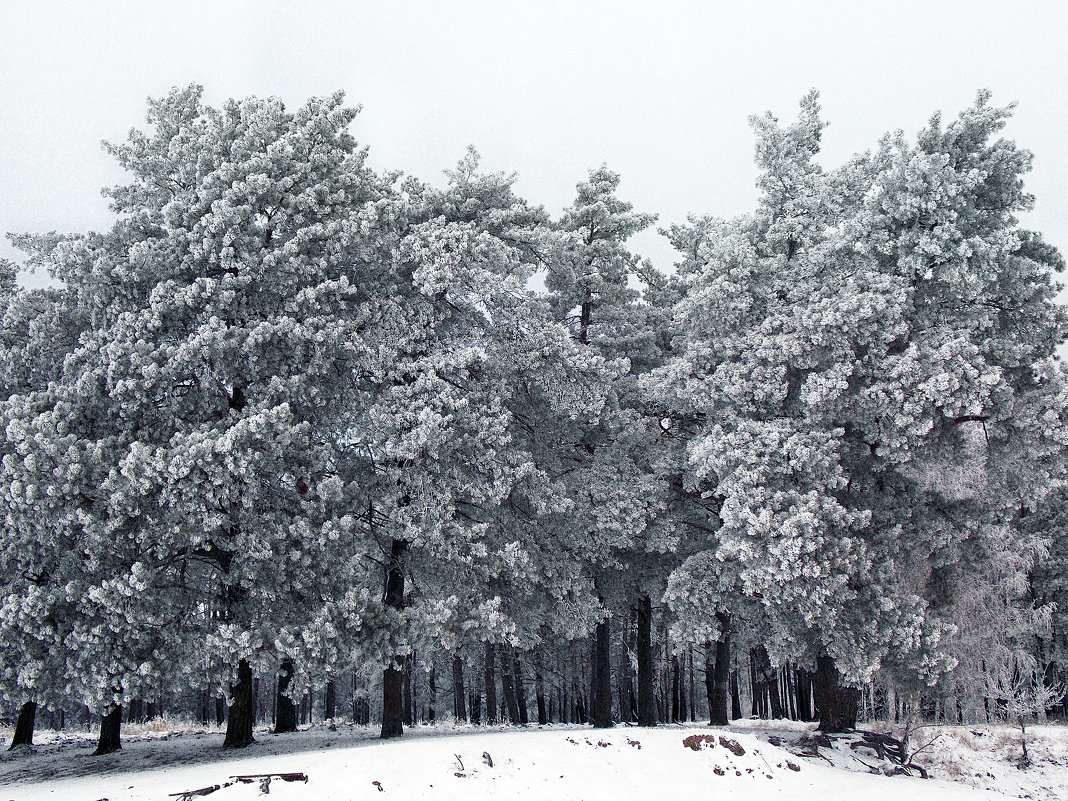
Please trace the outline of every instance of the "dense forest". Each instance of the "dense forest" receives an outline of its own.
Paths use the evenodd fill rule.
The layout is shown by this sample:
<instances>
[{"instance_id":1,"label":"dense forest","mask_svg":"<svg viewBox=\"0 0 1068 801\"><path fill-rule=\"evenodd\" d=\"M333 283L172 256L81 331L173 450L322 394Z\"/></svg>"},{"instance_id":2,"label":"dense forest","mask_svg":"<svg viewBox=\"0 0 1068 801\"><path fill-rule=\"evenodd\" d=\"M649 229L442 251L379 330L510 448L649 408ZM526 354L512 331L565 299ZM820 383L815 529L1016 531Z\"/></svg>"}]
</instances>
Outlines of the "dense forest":
<instances>
[{"instance_id":1,"label":"dense forest","mask_svg":"<svg viewBox=\"0 0 1068 801\"><path fill-rule=\"evenodd\" d=\"M226 724L226 747L248 746L258 722L285 732L314 716L378 725L387 738L420 721L639 723L762 715L817 720L825 731L849 730L862 718L1014 721L1065 715L1068 665L1068 537L1064 536L1068 425L1068 376L1055 351L1068 334L1068 316L1055 299L1062 256L1016 219L1034 203L1022 184L1032 156L999 134L1011 114L984 93L951 123L936 115L914 139L896 132L834 169L817 161L824 124L814 92L787 125L769 114L753 117L759 196L755 207L730 220L695 215L662 231L679 255L669 274L628 251L627 239L657 222L619 197L620 177L602 165L578 185L573 204L556 217L516 195L514 175L482 171L472 149L437 187L398 172L375 172L348 129L358 115L336 94L288 111L280 100L251 98L211 108L194 85L150 102L146 127L106 147L130 177L107 191L116 222L103 233L14 235L26 263L54 278L50 288L19 288L13 262L0 274L3 528L0 532L0 692L18 744L31 742L34 724L100 726L99 754L120 749L120 724L164 713Z\"/></svg>"}]
</instances>

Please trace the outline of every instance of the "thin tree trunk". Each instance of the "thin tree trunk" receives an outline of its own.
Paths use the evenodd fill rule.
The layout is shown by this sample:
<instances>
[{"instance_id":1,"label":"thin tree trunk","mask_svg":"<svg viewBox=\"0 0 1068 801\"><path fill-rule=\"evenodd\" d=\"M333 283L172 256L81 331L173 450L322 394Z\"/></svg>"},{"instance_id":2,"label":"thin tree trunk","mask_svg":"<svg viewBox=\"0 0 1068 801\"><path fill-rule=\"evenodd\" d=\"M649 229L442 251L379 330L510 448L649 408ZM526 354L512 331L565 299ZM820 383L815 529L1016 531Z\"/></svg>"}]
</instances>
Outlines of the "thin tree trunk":
<instances>
[{"instance_id":1,"label":"thin tree trunk","mask_svg":"<svg viewBox=\"0 0 1068 801\"><path fill-rule=\"evenodd\" d=\"M605 619L597 624L592 652L591 674L591 722L595 728L609 728L613 726L612 713L612 702L609 619Z\"/></svg>"},{"instance_id":2,"label":"thin tree trunk","mask_svg":"<svg viewBox=\"0 0 1068 801\"><path fill-rule=\"evenodd\" d=\"M383 671L383 705L381 739L401 736L403 732L404 676L395 663L391 662ZM407 541L394 539L391 543L391 549L389 561L386 567L386 585L384 595L385 605L399 610L404 608L404 558L408 545Z\"/></svg>"},{"instance_id":3,"label":"thin tree trunk","mask_svg":"<svg viewBox=\"0 0 1068 801\"><path fill-rule=\"evenodd\" d=\"M127 708L127 723L141 723L145 722L144 705L143 699L132 699Z\"/></svg>"},{"instance_id":4,"label":"thin tree trunk","mask_svg":"<svg viewBox=\"0 0 1068 801\"><path fill-rule=\"evenodd\" d=\"M638 726L653 727L657 722L657 713L654 686L654 663L652 645L652 609L651 600L648 595L643 595L638 602L636 633L637 671L637 702Z\"/></svg>"},{"instance_id":5,"label":"thin tree trunk","mask_svg":"<svg viewBox=\"0 0 1068 801\"><path fill-rule=\"evenodd\" d=\"M115 705L101 718L100 729L97 747L93 755L98 756L109 754L122 750L120 735L122 716L122 705Z\"/></svg>"},{"instance_id":6,"label":"thin tree trunk","mask_svg":"<svg viewBox=\"0 0 1068 801\"><path fill-rule=\"evenodd\" d=\"M452 682L454 706L454 717L456 721L467 721L467 714L465 702L465 692L463 674L463 663L458 651L453 655L452 664Z\"/></svg>"},{"instance_id":7,"label":"thin tree trunk","mask_svg":"<svg viewBox=\"0 0 1068 801\"><path fill-rule=\"evenodd\" d=\"M687 683L689 711L689 722L696 722L696 706L693 652L692 646L688 646L686 657Z\"/></svg>"},{"instance_id":8,"label":"thin tree trunk","mask_svg":"<svg viewBox=\"0 0 1068 801\"><path fill-rule=\"evenodd\" d=\"M252 688L253 680L251 666L246 659L239 660L237 681L231 688L231 701L227 713L227 728L223 745L223 749L236 748L243 748L255 742L253 735L253 709Z\"/></svg>"},{"instance_id":9,"label":"thin tree trunk","mask_svg":"<svg viewBox=\"0 0 1068 801\"><path fill-rule=\"evenodd\" d=\"M732 669L730 675L731 718L735 720L742 718L739 680L737 669Z\"/></svg>"},{"instance_id":10,"label":"thin tree trunk","mask_svg":"<svg viewBox=\"0 0 1068 801\"><path fill-rule=\"evenodd\" d=\"M431 671L428 678L428 692L429 698L428 703L427 714L426 714L428 722L433 723L436 719L436 666L431 659Z\"/></svg>"},{"instance_id":11,"label":"thin tree trunk","mask_svg":"<svg viewBox=\"0 0 1068 801\"><path fill-rule=\"evenodd\" d=\"M498 722L495 668L495 649L492 643L487 642L485 646L484 678L485 684L486 710L486 722L489 726Z\"/></svg>"},{"instance_id":12,"label":"thin tree trunk","mask_svg":"<svg viewBox=\"0 0 1068 801\"><path fill-rule=\"evenodd\" d=\"M222 726L226 719L226 706L224 698L218 695L215 699L215 717L217 726Z\"/></svg>"},{"instance_id":13,"label":"thin tree trunk","mask_svg":"<svg viewBox=\"0 0 1068 801\"><path fill-rule=\"evenodd\" d=\"M671 723L682 723L682 718L684 702L682 696L679 660L677 655L672 655L671 660Z\"/></svg>"},{"instance_id":14,"label":"thin tree trunk","mask_svg":"<svg viewBox=\"0 0 1068 801\"><path fill-rule=\"evenodd\" d=\"M841 686L839 676L833 658L828 656L821 656L817 658L816 691L820 721L819 730L832 733L854 730L856 726L859 696L859 689L852 687Z\"/></svg>"},{"instance_id":15,"label":"thin tree trunk","mask_svg":"<svg viewBox=\"0 0 1068 801\"><path fill-rule=\"evenodd\" d=\"M477 685L471 684L468 699L469 721L475 725L481 725L481 706L482 700L481 693L475 687Z\"/></svg>"},{"instance_id":16,"label":"thin tree trunk","mask_svg":"<svg viewBox=\"0 0 1068 801\"><path fill-rule=\"evenodd\" d=\"M37 706L36 701L26 701L20 709L11 743L8 750L12 750L20 746L33 746L33 735Z\"/></svg>"},{"instance_id":17,"label":"thin tree trunk","mask_svg":"<svg viewBox=\"0 0 1068 801\"><path fill-rule=\"evenodd\" d=\"M525 725L529 723L529 716L523 678L521 657L519 653L514 652L513 662L514 684L520 724Z\"/></svg>"},{"instance_id":18,"label":"thin tree trunk","mask_svg":"<svg viewBox=\"0 0 1068 801\"><path fill-rule=\"evenodd\" d=\"M293 659L287 658L283 660L277 680L275 725L274 733L279 734L297 731L297 716L295 704L287 692L291 682L294 669Z\"/></svg>"},{"instance_id":19,"label":"thin tree trunk","mask_svg":"<svg viewBox=\"0 0 1068 801\"><path fill-rule=\"evenodd\" d=\"M403 681L403 724L410 727L415 725L416 714L415 693L413 685L414 653L408 655L404 660L402 669Z\"/></svg>"},{"instance_id":20,"label":"thin tree trunk","mask_svg":"<svg viewBox=\"0 0 1068 801\"><path fill-rule=\"evenodd\" d=\"M513 674L514 666L514 660L510 646L502 646L500 657L502 688L505 703L507 708L509 721L514 725L520 725L520 717Z\"/></svg>"},{"instance_id":21,"label":"thin tree trunk","mask_svg":"<svg viewBox=\"0 0 1068 801\"><path fill-rule=\"evenodd\" d=\"M535 672L535 690L536 702L538 713L538 725L543 726L549 724L549 717L551 710L547 708L544 687L544 679L542 673L540 652L535 652L534 662Z\"/></svg>"},{"instance_id":22,"label":"thin tree trunk","mask_svg":"<svg viewBox=\"0 0 1068 801\"><path fill-rule=\"evenodd\" d=\"M767 700L770 705L770 718L775 719L782 719L784 716L779 684L778 669L772 666L766 650L762 644L758 644L751 651L754 667L754 673L763 693L766 689Z\"/></svg>"}]
</instances>

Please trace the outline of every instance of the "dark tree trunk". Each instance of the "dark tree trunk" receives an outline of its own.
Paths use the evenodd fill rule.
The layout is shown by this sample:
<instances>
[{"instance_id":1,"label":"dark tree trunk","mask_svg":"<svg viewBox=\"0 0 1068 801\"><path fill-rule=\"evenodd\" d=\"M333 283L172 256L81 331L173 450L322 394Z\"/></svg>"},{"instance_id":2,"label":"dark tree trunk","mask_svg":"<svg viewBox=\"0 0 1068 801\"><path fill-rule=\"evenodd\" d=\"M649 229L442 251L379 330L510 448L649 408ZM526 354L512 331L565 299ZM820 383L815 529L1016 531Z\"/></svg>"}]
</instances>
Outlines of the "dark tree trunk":
<instances>
[{"instance_id":1,"label":"dark tree trunk","mask_svg":"<svg viewBox=\"0 0 1068 801\"><path fill-rule=\"evenodd\" d=\"M796 704L796 695L794 687L794 671L791 669L789 661L783 668L782 677L784 688L784 694L786 701L785 708L791 720L798 720L798 712Z\"/></svg>"},{"instance_id":2,"label":"dark tree trunk","mask_svg":"<svg viewBox=\"0 0 1068 801\"><path fill-rule=\"evenodd\" d=\"M101 718L98 744L93 756L99 756L109 754L121 750L120 732L122 719L122 705L114 705L108 713Z\"/></svg>"},{"instance_id":3,"label":"dark tree trunk","mask_svg":"<svg viewBox=\"0 0 1068 801\"><path fill-rule=\"evenodd\" d=\"M242 658L239 663L237 682L231 688L231 702L228 708L227 727L223 745L223 749L236 748L243 748L255 742L253 735L253 718L254 714L252 693L253 685L253 678L250 663Z\"/></svg>"},{"instance_id":4,"label":"dark tree trunk","mask_svg":"<svg viewBox=\"0 0 1068 801\"><path fill-rule=\"evenodd\" d=\"M855 730L858 710L859 692L858 688L842 686L839 682L839 676L833 658L828 656L819 656L817 662L816 685L815 689L820 721L819 730L832 733Z\"/></svg>"},{"instance_id":5,"label":"dark tree trunk","mask_svg":"<svg viewBox=\"0 0 1068 801\"><path fill-rule=\"evenodd\" d=\"M810 721L812 718L812 705L811 701L812 689L812 682L810 673L804 669L798 668L795 672L795 678L794 682L796 697L796 701L798 712L798 718L803 721Z\"/></svg>"},{"instance_id":6,"label":"dark tree trunk","mask_svg":"<svg viewBox=\"0 0 1068 801\"><path fill-rule=\"evenodd\" d=\"M392 665L384 669L383 678L383 705L381 738L400 737L403 732L404 706L404 676L402 670Z\"/></svg>"},{"instance_id":7,"label":"dark tree trunk","mask_svg":"<svg viewBox=\"0 0 1068 801\"><path fill-rule=\"evenodd\" d=\"M692 647L688 646L687 651L686 661L689 714L689 722L696 722L696 705L694 669L693 654Z\"/></svg>"},{"instance_id":8,"label":"dark tree trunk","mask_svg":"<svg viewBox=\"0 0 1068 801\"><path fill-rule=\"evenodd\" d=\"M513 661L514 669L514 675L515 691L518 708L519 718L519 722L523 725L529 724L529 717L522 672L522 662L519 654L515 652Z\"/></svg>"},{"instance_id":9,"label":"dark tree trunk","mask_svg":"<svg viewBox=\"0 0 1068 801\"><path fill-rule=\"evenodd\" d=\"M328 680L325 690L324 707L324 716L325 720L333 720L336 716L336 688L334 680Z\"/></svg>"},{"instance_id":10,"label":"dark tree trunk","mask_svg":"<svg viewBox=\"0 0 1068 801\"><path fill-rule=\"evenodd\" d=\"M470 720L471 724L481 725L481 694L477 691L472 689L468 698L468 705Z\"/></svg>"},{"instance_id":11,"label":"dark tree trunk","mask_svg":"<svg viewBox=\"0 0 1068 801\"><path fill-rule=\"evenodd\" d=\"M721 636L713 647L710 643L706 651L706 679L710 716L710 726L725 726L729 723L727 706L730 689L730 645L729 616L724 613L717 613L717 620L720 626Z\"/></svg>"},{"instance_id":12,"label":"dark tree trunk","mask_svg":"<svg viewBox=\"0 0 1068 801\"><path fill-rule=\"evenodd\" d=\"M432 664L428 680L428 692L429 698L426 716L428 721L432 723L436 720L436 665Z\"/></svg>"},{"instance_id":13,"label":"dark tree trunk","mask_svg":"<svg viewBox=\"0 0 1068 801\"><path fill-rule=\"evenodd\" d=\"M514 662L510 647L504 646L501 650L501 674L502 688L510 722L514 725L520 724L520 718L513 674Z\"/></svg>"},{"instance_id":14,"label":"dark tree trunk","mask_svg":"<svg viewBox=\"0 0 1068 801\"><path fill-rule=\"evenodd\" d=\"M761 713L769 711L771 719L782 719L784 716L779 683L779 670L772 667L769 657L765 648L761 643L750 650L754 673L755 693L758 689L762 697L762 707L766 704L770 704L770 710L762 708Z\"/></svg>"},{"instance_id":15,"label":"dark tree trunk","mask_svg":"<svg viewBox=\"0 0 1068 801\"><path fill-rule=\"evenodd\" d=\"M403 685L402 689L403 697L403 706L402 710L403 724L410 727L415 725L415 719L416 715L415 708L413 680L414 654L409 654L404 661L402 670L403 680Z\"/></svg>"},{"instance_id":16,"label":"dark tree trunk","mask_svg":"<svg viewBox=\"0 0 1068 801\"><path fill-rule=\"evenodd\" d=\"M591 722L595 728L609 728L613 726L612 713L612 702L609 619L605 619L597 624L592 652L591 713Z\"/></svg>"},{"instance_id":17,"label":"dark tree trunk","mask_svg":"<svg viewBox=\"0 0 1068 801\"><path fill-rule=\"evenodd\" d=\"M274 732L277 734L293 732L297 731L297 716L296 707L292 698L286 693L291 683L294 667L293 659L285 658L282 663L278 677L276 695L276 716Z\"/></svg>"},{"instance_id":18,"label":"dark tree trunk","mask_svg":"<svg viewBox=\"0 0 1068 801\"><path fill-rule=\"evenodd\" d=\"M261 692L261 682L259 677L255 676L253 680L252 704L253 712L253 719L254 725L258 724L261 720L260 712Z\"/></svg>"},{"instance_id":19,"label":"dark tree trunk","mask_svg":"<svg viewBox=\"0 0 1068 801\"><path fill-rule=\"evenodd\" d=\"M538 715L538 725L543 726L549 723L549 711L546 705L546 699L544 691L544 679L542 674L540 654L535 653L535 692Z\"/></svg>"},{"instance_id":20,"label":"dark tree trunk","mask_svg":"<svg viewBox=\"0 0 1068 801\"><path fill-rule=\"evenodd\" d=\"M403 732L404 693L404 677L400 669L392 663L383 670L383 705L381 738L388 738L401 736ZM386 567L386 585L384 595L384 601L387 606L400 610L404 605L404 558L408 545L406 541L394 539L391 543L391 551L389 561Z\"/></svg>"},{"instance_id":21,"label":"dark tree trunk","mask_svg":"<svg viewBox=\"0 0 1068 801\"><path fill-rule=\"evenodd\" d=\"M731 705L731 718L735 720L742 718L740 696L740 689L737 668L731 671L730 685Z\"/></svg>"},{"instance_id":22,"label":"dark tree trunk","mask_svg":"<svg viewBox=\"0 0 1068 801\"><path fill-rule=\"evenodd\" d=\"M142 723L147 720L153 720L159 716L158 707L157 702L149 701L145 705L145 710L141 718Z\"/></svg>"},{"instance_id":23,"label":"dark tree trunk","mask_svg":"<svg viewBox=\"0 0 1068 801\"><path fill-rule=\"evenodd\" d=\"M220 696L215 698L215 718L217 726L222 726L226 719L226 705L223 697Z\"/></svg>"},{"instance_id":24,"label":"dark tree trunk","mask_svg":"<svg viewBox=\"0 0 1068 801\"><path fill-rule=\"evenodd\" d=\"M145 722L144 703L142 699L131 700L127 708L127 723L141 723Z\"/></svg>"},{"instance_id":25,"label":"dark tree trunk","mask_svg":"<svg viewBox=\"0 0 1068 801\"><path fill-rule=\"evenodd\" d=\"M467 721L467 713L465 703L465 692L463 676L463 663L459 653L454 653L452 663L452 677L454 708L454 717L456 721Z\"/></svg>"},{"instance_id":26,"label":"dark tree trunk","mask_svg":"<svg viewBox=\"0 0 1068 801\"><path fill-rule=\"evenodd\" d=\"M677 723L682 722L684 714L680 671L678 655L672 655L671 660L671 684L672 688L671 705L671 723Z\"/></svg>"},{"instance_id":27,"label":"dark tree trunk","mask_svg":"<svg viewBox=\"0 0 1068 801\"><path fill-rule=\"evenodd\" d=\"M486 723L490 725L497 723L498 719L496 686L495 667L495 649L493 643L486 643L485 650L485 663L484 671L486 706Z\"/></svg>"},{"instance_id":28,"label":"dark tree trunk","mask_svg":"<svg viewBox=\"0 0 1068 801\"><path fill-rule=\"evenodd\" d=\"M33 746L33 735L37 706L36 701L27 701L21 706L11 744L8 751L20 746Z\"/></svg>"},{"instance_id":29,"label":"dark tree trunk","mask_svg":"<svg viewBox=\"0 0 1068 801\"><path fill-rule=\"evenodd\" d=\"M654 665L652 645L652 612L651 599L646 594L638 602L636 646L637 656L637 709L639 726L648 727L656 726L657 712L654 688Z\"/></svg>"}]
</instances>

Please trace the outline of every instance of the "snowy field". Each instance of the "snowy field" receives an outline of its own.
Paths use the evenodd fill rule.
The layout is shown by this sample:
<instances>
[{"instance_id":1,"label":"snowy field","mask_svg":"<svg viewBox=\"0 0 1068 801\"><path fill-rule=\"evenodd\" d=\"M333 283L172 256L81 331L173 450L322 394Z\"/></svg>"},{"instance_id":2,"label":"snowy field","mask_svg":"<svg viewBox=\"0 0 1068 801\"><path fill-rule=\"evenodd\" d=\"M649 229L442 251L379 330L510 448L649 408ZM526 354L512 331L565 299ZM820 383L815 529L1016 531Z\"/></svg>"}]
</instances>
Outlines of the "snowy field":
<instances>
[{"instance_id":1,"label":"snowy field","mask_svg":"<svg viewBox=\"0 0 1068 801\"><path fill-rule=\"evenodd\" d=\"M880 775L893 767L843 738L809 756L800 755L814 725L741 720L727 729L665 725L652 730L624 727L603 731L563 726L524 730L440 726L414 728L401 740L381 742L372 728L319 726L282 737L258 730L258 743L242 753L221 753L222 733L214 730L146 731L129 736L121 754L92 758L93 739L87 734L40 732L34 751L6 752L0 758L0 801L162 799L219 784L217 791L192 798L231 801L262 797L308 801L339 799L515 799L592 800L716 798L885 801L1027 798L1044 801L1068 800L1068 728L1048 726L1029 732L1030 766L1019 767L1019 731L1004 727L943 727L921 730L915 737L914 748L934 740L916 759L934 778ZM238 781L235 775L303 773L308 781ZM682 741L697 734L696 751Z\"/></svg>"}]
</instances>

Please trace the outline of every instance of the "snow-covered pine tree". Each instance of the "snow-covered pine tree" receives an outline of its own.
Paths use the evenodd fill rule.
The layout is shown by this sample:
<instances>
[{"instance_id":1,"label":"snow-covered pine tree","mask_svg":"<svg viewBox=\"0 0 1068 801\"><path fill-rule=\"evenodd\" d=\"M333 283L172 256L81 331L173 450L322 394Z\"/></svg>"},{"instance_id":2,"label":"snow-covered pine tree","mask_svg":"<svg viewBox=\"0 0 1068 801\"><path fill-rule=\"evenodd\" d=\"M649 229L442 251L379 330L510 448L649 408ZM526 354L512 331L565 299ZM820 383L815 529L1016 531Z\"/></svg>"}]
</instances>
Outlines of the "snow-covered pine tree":
<instances>
[{"instance_id":1,"label":"snow-covered pine tree","mask_svg":"<svg viewBox=\"0 0 1068 801\"><path fill-rule=\"evenodd\" d=\"M0 381L4 398L2 424L7 435L2 443L4 522L0 534L0 648L5 654L0 682L5 698L23 703L11 747L32 744L33 723L38 703L56 707L65 700L68 678L65 639L73 618L73 601L66 591L67 581L81 571L76 553L72 553L69 522L57 501L25 482L27 468L34 470L41 459L46 465L52 461L51 444L35 443L19 447L23 419L48 410L53 400L48 385L59 375L64 359L74 348L87 320L70 293L60 289L16 289L14 265L3 261L2 282L3 323L0 332ZM31 252L29 266L35 266L37 259Z\"/></svg>"},{"instance_id":2,"label":"snow-covered pine tree","mask_svg":"<svg viewBox=\"0 0 1068 801\"><path fill-rule=\"evenodd\" d=\"M1063 313L1052 303L1051 253L1017 228L1014 213L1030 204L1020 185L1030 157L1010 142L990 139L1004 124L1009 111L989 107L985 94L944 131L936 118L912 146L900 135L885 137L878 150L826 173L815 160L824 126L814 92L804 99L799 121L784 129L771 115L755 118L760 197L755 215L715 224L705 241L705 264L692 275L688 297L679 304L686 349L663 375L676 386L677 409L705 422L687 450L692 477L721 500L722 526L709 542L711 556L683 567L714 574L686 579L689 584L722 586L725 578L736 592L761 601L770 624L772 657L792 653L821 668L821 726L831 729L851 726L856 712L849 693L836 691L838 674L848 683L864 682L880 665L929 682L952 665L939 642L952 631L938 612L946 582L981 521L1010 514L1028 494L1001 469L977 491L958 498L924 477L962 462L1011 463L1021 443L1042 433L1012 412L1023 403L1041 403L1053 378L1041 366L1063 334Z\"/></svg>"},{"instance_id":3,"label":"snow-covered pine tree","mask_svg":"<svg viewBox=\"0 0 1068 801\"><path fill-rule=\"evenodd\" d=\"M203 105L198 86L149 102L149 132L132 131L126 144L108 146L133 180L108 192L119 221L105 234L62 240L41 257L89 311L92 327L66 362L50 407L21 418L17 448L47 442L56 459L27 464L26 485L55 501L72 539L66 550L81 556L81 571L66 587L77 594L68 671L87 699L112 709L126 698L152 697L160 680L223 683L232 697L226 746L251 743L251 665L267 668L290 656L299 665L332 666L368 635L381 605L361 560L368 548L362 475L341 468L351 442L343 411L362 400L360 383L389 361L388 341L373 334L387 304L366 268L380 259L384 186L367 168L346 128L356 114L338 96L310 101L293 114L277 100L230 101L220 110Z\"/></svg>"},{"instance_id":4,"label":"snow-covered pine tree","mask_svg":"<svg viewBox=\"0 0 1068 801\"><path fill-rule=\"evenodd\" d=\"M670 526L664 524L665 488L653 466L656 456L655 437L642 414L647 406L636 377L660 361L664 343L658 335L655 307L641 303L630 279L658 280L651 266L625 248L628 238L652 225L656 216L634 212L632 205L616 196L621 177L604 166L591 171L587 181L579 182L574 203L565 209L557 225L563 236L547 264L546 286L551 314L569 325L577 342L616 364L618 375L608 388L607 403L594 426L574 433L574 446L560 441L561 475L566 475L574 507L568 523L587 537L588 566L604 609L591 644L591 718L595 726L612 725L609 619L613 608L647 607L649 593L659 595L663 564L654 555L670 550L674 543ZM640 719L651 722L651 676L644 658L639 668ZM638 650L646 654L648 628L641 625Z\"/></svg>"}]
</instances>

